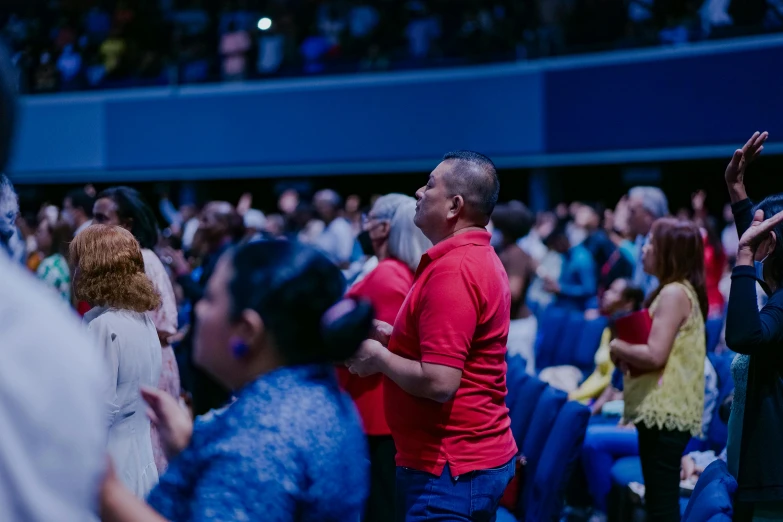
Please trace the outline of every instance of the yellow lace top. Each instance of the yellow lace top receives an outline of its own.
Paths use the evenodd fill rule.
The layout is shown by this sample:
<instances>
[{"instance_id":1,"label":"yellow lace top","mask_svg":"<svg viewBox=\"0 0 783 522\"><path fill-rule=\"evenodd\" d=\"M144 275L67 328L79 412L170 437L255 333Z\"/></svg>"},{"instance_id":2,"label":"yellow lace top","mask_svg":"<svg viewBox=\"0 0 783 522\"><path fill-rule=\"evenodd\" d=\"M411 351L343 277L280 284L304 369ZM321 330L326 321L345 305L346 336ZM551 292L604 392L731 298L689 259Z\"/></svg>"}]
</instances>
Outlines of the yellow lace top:
<instances>
[{"instance_id":1,"label":"yellow lace top","mask_svg":"<svg viewBox=\"0 0 783 522\"><path fill-rule=\"evenodd\" d=\"M676 335L670 356L664 369L634 377L626 375L624 379L624 420L637 424L642 423L649 428L667 429L689 432L693 436L701 436L704 401L704 362L706 355L705 327L697 296L692 286L687 282L673 283L682 288L686 293L691 303L691 313ZM654 318L660 300L658 296L650 306L650 314Z\"/></svg>"}]
</instances>

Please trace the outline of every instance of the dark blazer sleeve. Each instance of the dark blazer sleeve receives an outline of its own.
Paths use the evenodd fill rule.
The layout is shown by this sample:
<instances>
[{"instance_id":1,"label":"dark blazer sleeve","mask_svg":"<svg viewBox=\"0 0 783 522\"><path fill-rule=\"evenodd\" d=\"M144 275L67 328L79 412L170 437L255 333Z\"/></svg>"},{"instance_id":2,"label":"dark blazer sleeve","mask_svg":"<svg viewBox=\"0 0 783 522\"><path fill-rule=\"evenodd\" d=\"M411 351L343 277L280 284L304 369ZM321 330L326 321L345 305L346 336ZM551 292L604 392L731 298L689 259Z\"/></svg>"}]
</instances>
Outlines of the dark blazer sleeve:
<instances>
[{"instance_id":1,"label":"dark blazer sleeve","mask_svg":"<svg viewBox=\"0 0 783 522\"><path fill-rule=\"evenodd\" d=\"M727 313L725 338L727 346L734 351L742 354L751 355L763 354L772 351L779 351L783 338L783 293L779 292L772 295L766 305L759 312L756 291L756 277L755 268L750 266L738 266L733 269L730 295Z\"/></svg>"},{"instance_id":2,"label":"dark blazer sleeve","mask_svg":"<svg viewBox=\"0 0 783 522\"><path fill-rule=\"evenodd\" d=\"M747 198L731 205L737 229L738 235L740 238L750 226L753 218L753 202Z\"/></svg>"}]
</instances>

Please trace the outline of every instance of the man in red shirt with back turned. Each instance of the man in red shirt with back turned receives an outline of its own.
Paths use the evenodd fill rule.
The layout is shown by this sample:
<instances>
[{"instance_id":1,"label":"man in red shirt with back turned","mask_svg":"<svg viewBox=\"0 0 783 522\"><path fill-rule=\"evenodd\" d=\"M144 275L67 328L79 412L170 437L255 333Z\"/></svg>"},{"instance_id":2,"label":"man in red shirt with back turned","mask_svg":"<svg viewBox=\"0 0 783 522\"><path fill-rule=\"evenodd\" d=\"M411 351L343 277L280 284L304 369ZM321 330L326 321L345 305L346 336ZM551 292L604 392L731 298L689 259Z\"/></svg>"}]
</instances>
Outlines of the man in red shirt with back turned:
<instances>
[{"instance_id":1,"label":"man in red shirt with back turned","mask_svg":"<svg viewBox=\"0 0 783 522\"><path fill-rule=\"evenodd\" d=\"M507 393L505 353L510 319L510 291L506 272L490 244L490 233L485 229L498 198L499 182L494 165L488 157L468 150L449 153L430 175L426 186L416 192L418 201L414 222L435 245L423 255L411 289L390 331L390 338L383 335L383 325L379 325L378 339L366 341L357 355L347 363L350 371L359 375L384 374L385 415L397 448L396 521L401 522L432 520L493 522L500 498L514 473L517 448L512 436L505 398Z\"/></svg>"}]
</instances>

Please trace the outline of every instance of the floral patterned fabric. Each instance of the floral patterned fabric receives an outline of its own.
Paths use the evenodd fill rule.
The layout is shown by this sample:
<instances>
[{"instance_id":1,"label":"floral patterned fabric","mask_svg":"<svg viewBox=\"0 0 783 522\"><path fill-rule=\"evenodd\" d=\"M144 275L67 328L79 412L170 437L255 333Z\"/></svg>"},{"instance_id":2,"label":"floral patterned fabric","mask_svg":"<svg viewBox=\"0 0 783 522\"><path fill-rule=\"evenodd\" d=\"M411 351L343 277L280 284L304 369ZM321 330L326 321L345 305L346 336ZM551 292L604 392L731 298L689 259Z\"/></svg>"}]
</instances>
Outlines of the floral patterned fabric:
<instances>
[{"instance_id":1,"label":"floral patterned fabric","mask_svg":"<svg viewBox=\"0 0 783 522\"><path fill-rule=\"evenodd\" d=\"M65 257L59 254L55 254L44 259L38 266L36 272L37 277L59 293L60 296L65 302L70 303L71 293L71 280L69 267Z\"/></svg>"},{"instance_id":2,"label":"floral patterned fabric","mask_svg":"<svg viewBox=\"0 0 783 522\"><path fill-rule=\"evenodd\" d=\"M142 249L145 266L145 273L152 282L156 290L161 295L161 305L158 309L147 313L158 331L173 336L177 331L178 321L176 299L171 281L163 265L155 253L148 249ZM174 352L171 346L162 346L162 358L161 375L158 387L176 398L180 398L180 375ZM159 441L157 431L153 424L151 434L156 466L159 474L163 474L167 466L167 460Z\"/></svg>"},{"instance_id":3,"label":"floral patterned fabric","mask_svg":"<svg viewBox=\"0 0 783 522\"><path fill-rule=\"evenodd\" d=\"M360 519L369 484L366 444L358 416L350 398L339 390L333 368L325 364L281 368L262 376L239 392L236 401L221 410L213 411L197 419L190 445L170 463L169 469L148 497L148 503L164 517L172 522L261 520L269 522L352 522Z\"/></svg>"}]
</instances>

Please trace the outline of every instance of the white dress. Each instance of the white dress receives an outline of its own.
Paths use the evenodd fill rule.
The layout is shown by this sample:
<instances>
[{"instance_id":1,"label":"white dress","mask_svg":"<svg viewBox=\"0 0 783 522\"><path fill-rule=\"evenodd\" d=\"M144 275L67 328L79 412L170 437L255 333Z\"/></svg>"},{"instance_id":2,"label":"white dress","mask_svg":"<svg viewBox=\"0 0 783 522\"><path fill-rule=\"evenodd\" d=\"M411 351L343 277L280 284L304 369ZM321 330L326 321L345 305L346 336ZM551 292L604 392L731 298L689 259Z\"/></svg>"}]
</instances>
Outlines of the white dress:
<instances>
[{"instance_id":1,"label":"white dress","mask_svg":"<svg viewBox=\"0 0 783 522\"><path fill-rule=\"evenodd\" d=\"M117 475L136 496L143 498L158 483L158 474L154 459L150 435L150 421L146 414L147 407L139 392L141 386L157 387L161 370L161 348L156 329L151 319L145 314L124 310L110 309L98 307L89 311L85 316L88 329L93 334L106 362L106 372L103 377L102 395L108 431L107 450L113 461Z\"/></svg>"}]
</instances>

